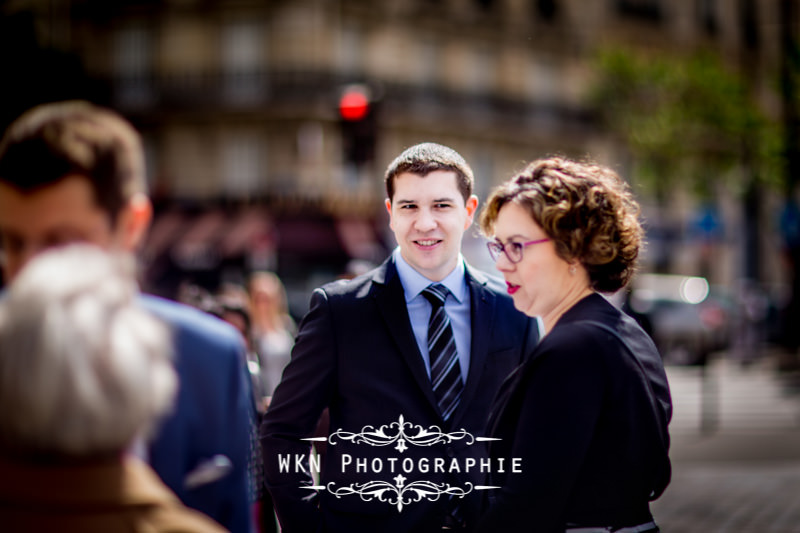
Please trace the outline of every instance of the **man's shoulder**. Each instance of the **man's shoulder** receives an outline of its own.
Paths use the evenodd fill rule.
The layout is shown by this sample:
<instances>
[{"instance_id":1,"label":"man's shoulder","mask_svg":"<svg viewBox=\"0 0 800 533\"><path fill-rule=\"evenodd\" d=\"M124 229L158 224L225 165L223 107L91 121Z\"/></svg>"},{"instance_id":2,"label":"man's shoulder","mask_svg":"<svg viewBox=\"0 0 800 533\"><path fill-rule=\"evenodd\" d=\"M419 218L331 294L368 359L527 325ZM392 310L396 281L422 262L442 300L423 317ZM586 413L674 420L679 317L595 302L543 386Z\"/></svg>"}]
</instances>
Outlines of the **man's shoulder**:
<instances>
[{"instance_id":1,"label":"man's shoulder","mask_svg":"<svg viewBox=\"0 0 800 533\"><path fill-rule=\"evenodd\" d=\"M507 286L504 280L499 275L480 270L467 264L466 267L466 274L469 279L480 285L483 289L493 293L510 302L513 301L507 291Z\"/></svg>"},{"instance_id":2,"label":"man's shoulder","mask_svg":"<svg viewBox=\"0 0 800 533\"><path fill-rule=\"evenodd\" d=\"M206 343L210 346L219 345L230 347L237 345L240 341L240 335L231 325L207 313L187 305L160 297L145 294L140 297L140 305L168 325L176 334Z\"/></svg>"},{"instance_id":3,"label":"man's shoulder","mask_svg":"<svg viewBox=\"0 0 800 533\"><path fill-rule=\"evenodd\" d=\"M330 282L323 285L316 290L323 293L329 298L340 299L358 298L368 295L374 284L385 284L391 275L396 275L388 261L361 275L348 279L341 279Z\"/></svg>"}]
</instances>

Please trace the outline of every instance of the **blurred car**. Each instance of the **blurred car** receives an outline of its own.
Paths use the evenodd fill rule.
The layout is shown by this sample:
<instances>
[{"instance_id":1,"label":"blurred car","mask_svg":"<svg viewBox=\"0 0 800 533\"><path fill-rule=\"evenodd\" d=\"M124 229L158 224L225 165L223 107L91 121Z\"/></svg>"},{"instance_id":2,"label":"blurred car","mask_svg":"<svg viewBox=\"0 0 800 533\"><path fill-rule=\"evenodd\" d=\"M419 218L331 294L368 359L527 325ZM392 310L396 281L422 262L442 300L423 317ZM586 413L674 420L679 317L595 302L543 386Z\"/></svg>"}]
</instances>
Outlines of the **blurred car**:
<instances>
[{"instance_id":1,"label":"blurred car","mask_svg":"<svg viewBox=\"0 0 800 533\"><path fill-rule=\"evenodd\" d=\"M721 290L710 287L706 278L689 276L654 274L639 274L635 279L624 310L634 317L651 336L667 364L702 365L706 363L710 354L728 349L731 343L736 310L736 303Z\"/></svg>"}]
</instances>

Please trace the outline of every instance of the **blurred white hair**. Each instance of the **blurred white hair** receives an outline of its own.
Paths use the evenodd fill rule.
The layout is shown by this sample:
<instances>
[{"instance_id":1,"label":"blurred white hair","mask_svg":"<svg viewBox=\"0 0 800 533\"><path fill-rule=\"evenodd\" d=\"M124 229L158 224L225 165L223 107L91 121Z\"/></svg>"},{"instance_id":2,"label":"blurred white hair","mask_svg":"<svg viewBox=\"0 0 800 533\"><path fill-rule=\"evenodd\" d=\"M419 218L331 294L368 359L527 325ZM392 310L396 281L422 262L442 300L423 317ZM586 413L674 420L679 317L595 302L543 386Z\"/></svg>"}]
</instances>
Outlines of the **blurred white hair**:
<instances>
[{"instance_id":1,"label":"blurred white hair","mask_svg":"<svg viewBox=\"0 0 800 533\"><path fill-rule=\"evenodd\" d=\"M33 259L16 278L0 303L0 446L22 454L89 455L123 450L138 436L151 432L158 420L171 406L177 386L177 378L171 362L171 343L168 328L136 305L137 291L133 261L89 245L73 245L44 252Z\"/></svg>"}]
</instances>

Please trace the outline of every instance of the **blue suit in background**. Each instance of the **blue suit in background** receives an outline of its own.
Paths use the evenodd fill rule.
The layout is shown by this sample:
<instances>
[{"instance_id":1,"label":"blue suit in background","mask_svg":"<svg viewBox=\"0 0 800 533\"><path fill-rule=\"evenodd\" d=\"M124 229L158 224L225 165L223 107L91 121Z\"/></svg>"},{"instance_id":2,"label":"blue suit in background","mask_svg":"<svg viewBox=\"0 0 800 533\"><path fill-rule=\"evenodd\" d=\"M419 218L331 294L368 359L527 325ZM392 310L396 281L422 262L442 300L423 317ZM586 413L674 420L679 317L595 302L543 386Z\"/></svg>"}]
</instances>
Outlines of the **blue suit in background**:
<instances>
[{"instance_id":1,"label":"blue suit in background","mask_svg":"<svg viewBox=\"0 0 800 533\"><path fill-rule=\"evenodd\" d=\"M250 429L254 416L250 384L246 377L244 348L240 334L224 322L191 307L151 296L142 296L143 306L170 326L174 337L175 365L180 381L174 412L163 421L149 449L149 462L161 478L185 504L206 514L234 533L253 531L248 488L248 461L250 457Z\"/></svg>"}]
</instances>

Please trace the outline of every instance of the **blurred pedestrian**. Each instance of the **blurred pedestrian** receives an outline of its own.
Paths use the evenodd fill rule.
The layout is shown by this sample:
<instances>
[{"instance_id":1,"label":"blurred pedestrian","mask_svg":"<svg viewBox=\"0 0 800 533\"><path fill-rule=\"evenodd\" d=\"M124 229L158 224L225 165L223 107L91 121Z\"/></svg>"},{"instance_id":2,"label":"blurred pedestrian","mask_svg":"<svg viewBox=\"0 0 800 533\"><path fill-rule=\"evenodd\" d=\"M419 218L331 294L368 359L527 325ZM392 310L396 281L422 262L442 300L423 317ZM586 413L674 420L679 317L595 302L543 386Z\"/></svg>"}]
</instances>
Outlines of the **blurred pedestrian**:
<instances>
[{"instance_id":1,"label":"blurred pedestrian","mask_svg":"<svg viewBox=\"0 0 800 533\"><path fill-rule=\"evenodd\" d=\"M239 331L245 343L248 368L252 383L254 404L258 414L257 419L260 424L267 407L267 394L264 387L259 355L254 348L251 317L249 309L249 295L243 286L225 282L219 289L212 303L207 306L207 310L233 326ZM277 532L277 525L271 498L264 486L263 473L263 459L258 440L258 428L254 425L251 435L253 450L250 467L252 501L256 502L254 509L257 529L262 533Z\"/></svg>"},{"instance_id":2,"label":"blurred pedestrian","mask_svg":"<svg viewBox=\"0 0 800 533\"><path fill-rule=\"evenodd\" d=\"M131 453L135 443L151 436L159 419L172 407L178 384L172 364L169 332L166 326L137 305L137 290L131 258L115 257L91 245L75 245L39 255L19 274L0 303L0 405L4 405L0 418L0 530L7 532L57 531L64 533L116 532L222 532L225 528L183 505L147 464Z\"/></svg>"},{"instance_id":3,"label":"blurred pedestrian","mask_svg":"<svg viewBox=\"0 0 800 533\"><path fill-rule=\"evenodd\" d=\"M754 280L747 279L741 279L735 285L734 293L736 309L727 311L733 314L732 331L723 330L723 334L731 334L733 342L731 351L733 358L738 360L743 366L747 366L761 358L767 338L767 320L770 304L767 296Z\"/></svg>"},{"instance_id":4,"label":"blurred pedestrian","mask_svg":"<svg viewBox=\"0 0 800 533\"><path fill-rule=\"evenodd\" d=\"M261 386L265 397L270 398L279 382L284 369L289 362L296 332L296 325L289 312L285 287L278 276L274 272L260 271L250 275L248 287L249 305L252 321L252 334L255 350L259 357L262 380Z\"/></svg>"},{"instance_id":5,"label":"blurred pedestrian","mask_svg":"<svg viewBox=\"0 0 800 533\"><path fill-rule=\"evenodd\" d=\"M27 262L41 250L74 242L85 242L131 254L140 246L152 216L152 206L147 196L143 151L139 135L130 124L113 111L82 102L45 104L24 114L11 125L0 144L0 235L4 250L4 272L6 281L12 281ZM241 340L232 327L186 306L150 296L141 296L139 303L169 324L173 332L176 369L181 382L175 411L167 418L146 453L150 465L186 505L201 510L235 533L251 531L247 473L250 428L254 417Z\"/></svg>"},{"instance_id":6,"label":"blurred pedestrian","mask_svg":"<svg viewBox=\"0 0 800 533\"><path fill-rule=\"evenodd\" d=\"M470 227L479 200L473 194L473 172L456 151L435 143L423 143L407 149L390 164L385 175L387 197L385 204L399 246L381 266L351 280L340 280L314 290L309 311L301 323L292 356L266 414L262 432L266 477L284 533L329 532L427 533L444 529L468 530L473 523L479 497L474 491L460 499L438 494L402 508L402 513L384 497L372 498L312 490L315 486L352 487L357 480L401 490L416 482L437 487L482 485L485 476L479 471L404 471L402 477L385 469L373 469L359 476L342 468L342 460L349 456L373 465L395 451L393 447L362 446L341 439L328 447L318 483L314 482L308 469L281 470L277 457L309 456L309 444L302 440L313 434L324 408L329 410L331 431L359 432L373 428L405 425L443 431L453 428L479 435L484 433L489 406L501 383L538 339L537 322L515 311L501 281L467 266L460 252L463 233ZM401 446L404 461L478 461L486 457L485 445L461 440L446 446Z\"/></svg>"},{"instance_id":7,"label":"blurred pedestrian","mask_svg":"<svg viewBox=\"0 0 800 533\"><path fill-rule=\"evenodd\" d=\"M634 272L642 240L638 205L622 180L609 168L557 158L537 160L492 193L480 218L483 232L494 239L488 245L516 306L521 312L542 318L545 336L499 393L490 418L491 458L519 461L520 471L493 472L488 503L477 529L482 532L601 532L645 533L658 531L648 505L663 492L670 478L668 423L671 416L671 400L665 371L655 345L634 320L614 307L600 293L617 291L627 284Z\"/></svg>"},{"instance_id":8,"label":"blurred pedestrian","mask_svg":"<svg viewBox=\"0 0 800 533\"><path fill-rule=\"evenodd\" d=\"M216 294L209 311L234 327L240 334L245 345L247 363L252 385L255 407L259 413L263 413L265 409L263 400L266 394L263 385L262 370L258 353L256 351L252 331L252 321L249 309L249 298L244 288L232 292L230 287Z\"/></svg>"}]
</instances>

